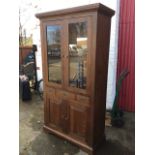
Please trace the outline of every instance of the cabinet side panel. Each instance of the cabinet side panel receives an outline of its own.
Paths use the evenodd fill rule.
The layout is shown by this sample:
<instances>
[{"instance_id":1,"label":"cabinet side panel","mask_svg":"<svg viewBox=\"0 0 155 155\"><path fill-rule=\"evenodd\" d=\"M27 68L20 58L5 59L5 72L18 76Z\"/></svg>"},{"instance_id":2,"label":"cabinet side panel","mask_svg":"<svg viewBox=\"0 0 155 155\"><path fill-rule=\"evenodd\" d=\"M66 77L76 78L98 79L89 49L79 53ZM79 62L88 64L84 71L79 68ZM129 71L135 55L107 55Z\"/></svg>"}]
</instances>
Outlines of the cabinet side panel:
<instances>
[{"instance_id":1,"label":"cabinet side panel","mask_svg":"<svg viewBox=\"0 0 155 155\"><path fill-rule=\"evenodd\" d=\"M95 131L94 140L94 144L97 145L102 141L104 137L105 121L106 100L107 79L108 69L109 50L110 38L110 32L111 22L111 18L105 15L98 13L97 32L96 52L96 56L95 75L95 107L94 115L95 113L94 120L94 133Z\"/></svg>"}]
</instances>

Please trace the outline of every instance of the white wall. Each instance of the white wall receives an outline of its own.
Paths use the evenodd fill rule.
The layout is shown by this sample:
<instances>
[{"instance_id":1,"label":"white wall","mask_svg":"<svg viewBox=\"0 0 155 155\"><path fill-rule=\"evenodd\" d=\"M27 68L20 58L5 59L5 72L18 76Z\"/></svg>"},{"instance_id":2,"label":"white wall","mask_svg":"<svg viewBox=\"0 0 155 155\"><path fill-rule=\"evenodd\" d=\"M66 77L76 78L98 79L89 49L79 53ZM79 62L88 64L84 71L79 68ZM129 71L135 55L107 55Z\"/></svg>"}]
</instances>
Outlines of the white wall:
<instances>
[{"instance_id":1,"label":"white wall","mask_svg":"<svg viewBox=\"0 0 155 155\"><path fill-rule=\"evenodd\" d=\"M117 50L118 32L118 27L119 9L119 0L75 0L57 0L53 2L54 1L49 0L46 0L38 2L38 12L44 12L49 11L66 8L78 6L88 4L97 3L101 3L109 7L114 10L115 10L115 14L112 18L111 33L110 47L109 60L108 77L107 92L107 101L106 105L107 109L111 109L112 107L115 94L116 73L117 59ZM41 51L40 46L41 48L40 41L40 32L39 28L38 19L36 19L37 25L34 31L33 35L34 43L38 45L37 60L37 66L41 67L42 70L41 59ZM40 70L36 73L38 73L38 79L42 78L42 71Z\"/></svg>"}]
</instances>

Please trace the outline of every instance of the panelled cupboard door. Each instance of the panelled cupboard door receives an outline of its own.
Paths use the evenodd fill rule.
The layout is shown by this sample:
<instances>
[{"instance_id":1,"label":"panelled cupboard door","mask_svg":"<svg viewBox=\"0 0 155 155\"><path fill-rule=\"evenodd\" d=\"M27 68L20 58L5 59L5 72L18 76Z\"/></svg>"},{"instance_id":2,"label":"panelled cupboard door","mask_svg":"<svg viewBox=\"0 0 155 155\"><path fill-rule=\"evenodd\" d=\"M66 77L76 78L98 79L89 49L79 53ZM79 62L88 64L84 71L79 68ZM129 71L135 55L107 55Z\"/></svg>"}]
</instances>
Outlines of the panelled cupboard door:
<instances>
[{"instance_id":1,"label":"panelled cupboard door","mask_svg":"<svg viewBox=\"0 0 155 155\"><path fill-rule=\"evenodd\" d=\"M46 114L48 118L47 120L47 117L45 121L47 122L46 124L54 129L58 129L64 132L64 133L68 133L69 131L69 122L70 124L69 115L69 107L70 109L68 102L66 100L60 99L56 99L52 97L52 94L48 93L46 95L46 99L45 108Z\"/></svg>"},{"instance_id":2,"label":"panelled cupboard door","mask_svg":"<svg viewBox=\"0 0 155 155\"><path fill-rule=\"evenodd\" d=\"M59 130L67 134L69 134L73 137L77 139L81 140L87 143L89 138L88 137L89 129L90 123L89 125L90 107L87 105L83 105L77 101L70 101L65 99L57 98L52 94L50 93L46 93L45 104L45 124L50 127L54 129Z\"/></svg>"},{"instance_id":3,"label":"panelled cupboard door","mask_svg":"<svg viewBox=\"0 0 155 155\"><path fill-rule=\"evenodd\" d=\"M64 82L63 77L63 63L62 59L64 54L63 45L63 25L61 21L49 21L43 23L44 35L43 33L44 38L43 40L44 44L43 49L44 52L43 53L45 61L44 67L45 73L45 84L49 86L63 87L62 86Z\"/></svg>"},{"instance_id":4,"label":"panelled cupboard door","mask_svg":"<svg viewBox=\"0 0 155 155\"><path fill-rule=\"evenodd\" d=\"M88 122L89 117L88 116L90 115L89 110L90 108L86 106L83 106L79 104L71 104L70 107L70 132L72 136L76 138L85 142L88 142L88 135L89 131L87 130L91 129L89 127L89 120Z\"/></svg>"}]
</instances>

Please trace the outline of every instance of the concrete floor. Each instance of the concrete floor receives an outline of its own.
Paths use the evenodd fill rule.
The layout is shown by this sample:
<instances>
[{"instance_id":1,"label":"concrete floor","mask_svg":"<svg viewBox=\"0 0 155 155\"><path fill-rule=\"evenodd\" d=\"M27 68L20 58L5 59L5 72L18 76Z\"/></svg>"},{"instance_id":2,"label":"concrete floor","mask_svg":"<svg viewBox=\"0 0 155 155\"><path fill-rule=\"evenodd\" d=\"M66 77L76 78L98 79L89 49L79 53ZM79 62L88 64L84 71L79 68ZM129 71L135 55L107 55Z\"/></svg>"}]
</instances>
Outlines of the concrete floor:
<instances>
[{"instance_id":1,"label":"concrete floor","mask_svg":"<svg viewBox=\"0 0 155 155\"><path fill-rule=\"evenodd\" d=\"M19 142L20 140L19 149L20 155L87 155L87 153L86 153L81 150L76 146L53 135L44 133L43 128L42 130L43 122L43 101L40 100L39 96L33 94L32 99L32 101L26 102L22 102L20 99L19 108L20 125L19 128ZM125 120L125 124L123 128L108 127L107 126L105 131L106 137L106 144L100 148L96 154L97 155L134 155L135 153L135 120L134 122L135 117L134 113L125 113L124 118Z\"/></svg>"}]
</instances>

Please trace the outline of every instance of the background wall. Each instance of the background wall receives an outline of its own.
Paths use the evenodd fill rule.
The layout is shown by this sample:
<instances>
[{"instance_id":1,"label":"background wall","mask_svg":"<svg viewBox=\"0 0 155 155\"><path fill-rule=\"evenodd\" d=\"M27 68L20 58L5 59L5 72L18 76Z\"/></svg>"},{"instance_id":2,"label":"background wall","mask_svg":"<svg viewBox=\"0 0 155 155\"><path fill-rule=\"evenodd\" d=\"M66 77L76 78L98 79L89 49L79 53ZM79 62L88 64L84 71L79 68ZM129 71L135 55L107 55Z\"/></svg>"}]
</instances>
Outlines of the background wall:
<instances>
[{"instance_id":1,"label":"background wall","mask_svg":"<svg viewBox=\"0 0 155 155\"><path fill-rule=\"evenodd\" d=\"M114 10L115 10L115 14L112 18L111 32L110 49L109 61L108 76L107 96L107 105L106 103L107 109L111 109L112 107L115 94L116 73L117 61L117 47L118 35L118 31L119 11L119 0L75 0L77 1L71 0L62 0L57 0L53 2L54 1L49 0L45 0L43 1L38 1L37 4L37 8L38 8L35 13L42 12L50 11L60 9L72 7L89 4L94 3L101 3L109 7ZM38 79L42 78L42 74L41 55L40 34L39 25L39 20L35 19L36 24L34 28L33 29L33 43L38 45L38 52L36 53L37 57L37 66L41 67L39 68L41 69L37 71L38 75Z\"/></svg>"}]
</instances>

